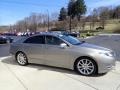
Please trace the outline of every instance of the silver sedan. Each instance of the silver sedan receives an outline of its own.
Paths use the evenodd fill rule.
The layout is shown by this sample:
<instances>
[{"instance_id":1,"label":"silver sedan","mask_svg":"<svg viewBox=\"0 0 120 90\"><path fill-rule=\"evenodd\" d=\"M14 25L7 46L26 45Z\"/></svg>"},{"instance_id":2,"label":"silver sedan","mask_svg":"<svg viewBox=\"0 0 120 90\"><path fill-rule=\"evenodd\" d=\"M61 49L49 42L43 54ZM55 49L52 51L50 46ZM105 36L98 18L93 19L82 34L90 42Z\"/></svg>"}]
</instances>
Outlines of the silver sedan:
<instances>
[{"instance_id":1,"label":"silver sedan","mask_svg":"<svg viewBox=\"0 0 120 90\"><path fill-rule=\"evenodd\" d=\"M78 39L71 36L65 35L56 34L48 33L41 33L43 34L36 35L29 37L25 37L18 41L11 44L10 52L15 58L18 63L19 64L25 66L23 65L28 65L28 63L34 63L48 65L57 67L61 67L71 69L76 71L82 75L89 76L87 75L92 75L98 73L106 73L110 70L115 66L115 55L113 51L109 49L91 44L86 43L79 40Z\"/></svg>"}]
</instances>

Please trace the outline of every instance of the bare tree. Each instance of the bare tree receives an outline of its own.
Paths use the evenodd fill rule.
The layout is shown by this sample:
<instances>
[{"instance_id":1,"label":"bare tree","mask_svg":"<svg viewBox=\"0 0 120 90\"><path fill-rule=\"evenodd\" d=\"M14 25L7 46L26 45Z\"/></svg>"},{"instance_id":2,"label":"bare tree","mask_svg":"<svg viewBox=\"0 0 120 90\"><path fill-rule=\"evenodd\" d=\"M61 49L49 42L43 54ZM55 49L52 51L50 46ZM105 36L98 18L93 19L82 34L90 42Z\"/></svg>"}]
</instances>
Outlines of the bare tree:
<instances>
[{"instance_id":1,"label":"bare tree","mask_svg":"<svg viewBox=\"0 0 120 90\"><path fill-rule=\"evenodd\" d=\"M97 9L99 10L100 23L100 26L104 29L106 24L106 20L109 19L110 15L109 17L109 8L107 7L101 7Z\"/></svg>"},{"instance_id":2,"label":"bare tree","mask_svg":"<svg viewBox=\"0 0 120 90\"><path fill-rule=\"evenodd\" d=\"M81 23L82 25L82 30L85 30L86 23L86 19L84 18L83 18Z\"/></svg>"},{"instance_id":3,"label":"bare tree","mask_svg":"<svg viewBox=\"0 0 120 90\"><path fill-rule=\"evenodd\" d=\"M30 24L31 22L30 29L32 32L36 32L37 30L38 22L37 24L38 17L36 13L32 13L30 17L29 16L30 20Z\"/></svg>"},{"instance_id":4,"label":"bare tree","mask_svg":"<svg viewBox=\"0 0 120 90\"><path fill-rule=\"evenodd\" d=\"M92 12L91 17L91 27L93 30L95 26L98 21L99 17L99 11L96 9L95 8Z\"/></svg>"}]
</instances>

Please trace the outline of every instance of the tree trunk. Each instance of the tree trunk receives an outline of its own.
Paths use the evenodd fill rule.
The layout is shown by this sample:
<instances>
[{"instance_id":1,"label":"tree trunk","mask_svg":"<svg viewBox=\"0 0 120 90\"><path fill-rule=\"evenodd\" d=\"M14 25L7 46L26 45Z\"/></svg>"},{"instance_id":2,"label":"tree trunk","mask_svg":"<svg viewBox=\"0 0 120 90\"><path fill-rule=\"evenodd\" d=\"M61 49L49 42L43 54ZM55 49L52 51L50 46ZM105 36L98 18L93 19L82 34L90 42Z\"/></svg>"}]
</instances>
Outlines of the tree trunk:
<instances>
[{"instance_id":1,"label":"tree trunk","mask_svg":"<svg viewBox=\"0 0 120 90\"><path fill-rule=\"evenodd\" d=\"M71 34L71 30L72 20L72 16L70 14L70 17L69 28Z\"/></svg>"}]
</instances>

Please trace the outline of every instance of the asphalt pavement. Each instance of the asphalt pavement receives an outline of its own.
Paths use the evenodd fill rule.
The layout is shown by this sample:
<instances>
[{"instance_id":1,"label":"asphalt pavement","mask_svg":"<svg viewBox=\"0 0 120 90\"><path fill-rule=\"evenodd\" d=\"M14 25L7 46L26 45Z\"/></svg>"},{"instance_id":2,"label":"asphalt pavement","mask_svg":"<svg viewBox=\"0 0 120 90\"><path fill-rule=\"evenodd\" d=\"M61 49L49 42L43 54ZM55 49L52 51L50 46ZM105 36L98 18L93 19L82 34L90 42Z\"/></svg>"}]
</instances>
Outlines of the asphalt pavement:
<instances>
[{"instance_id":1,"label":"asphalt pavement","mask_svg":"<svg viewBox=\"0 0 120 90\"><path fill-rule=\"evenodd\" d=\"M97 76L92 76L86 77L88 76L82 76L75 73L74 71L65 69L52 67L40 65L32 64L27 65L29 66L19 66L11 56L7 56L9 57L1 57L0 60L0 90L120 90L120 62L117 62L116 68L106 74L96 75Z\"/></svg>"},{"instance_id":2,"label":"asphalt pavement","mask_svg":"<svg viewBox=\"0 0 120 90\"><path fill-rule=\"evenodd\" d=\"M108 34L104 34L102 35L101 35L89 38L85 39L80 39L85 41L86 41L86 42L101 46L106 47L104 48L108 48L112 50L116 53L116 57L119 62L120 60L120 34L114 34L116 35Z\"/></svg>"}]
</instances>

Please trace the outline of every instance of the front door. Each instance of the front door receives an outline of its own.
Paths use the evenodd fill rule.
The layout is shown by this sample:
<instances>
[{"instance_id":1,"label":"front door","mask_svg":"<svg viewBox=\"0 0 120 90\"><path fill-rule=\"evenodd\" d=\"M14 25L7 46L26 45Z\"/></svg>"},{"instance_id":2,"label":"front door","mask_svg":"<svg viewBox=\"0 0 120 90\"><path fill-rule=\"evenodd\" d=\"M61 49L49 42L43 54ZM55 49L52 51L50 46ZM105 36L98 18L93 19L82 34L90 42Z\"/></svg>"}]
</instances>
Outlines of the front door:
<instances>
[{"instance_id":1,"label":"front door","mask_svg":"<svg viewBox=\"0 0 120 90\"><path fill-rule=\"evenodd\" d=\"M68 48L64 49L60 47L60 44L65 42L62 41L62 40L56 37L52 36L46 36L45 40L46 39L45 47L47 48L44 50L45 54L45 64L59 67L68 67L69 65L69 57Z\"/></svg>"}]
</instances>

